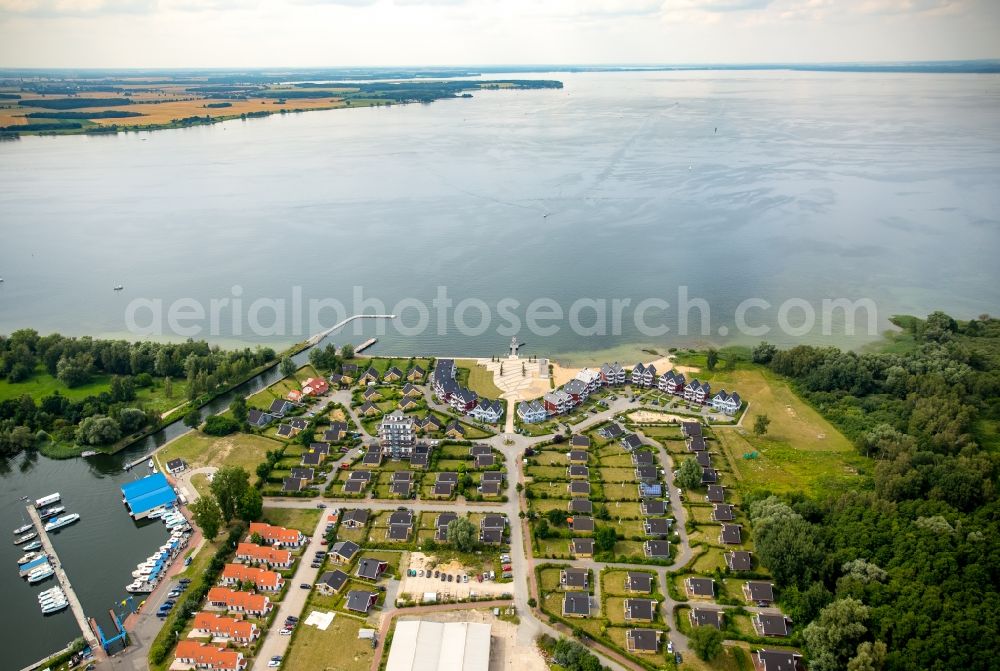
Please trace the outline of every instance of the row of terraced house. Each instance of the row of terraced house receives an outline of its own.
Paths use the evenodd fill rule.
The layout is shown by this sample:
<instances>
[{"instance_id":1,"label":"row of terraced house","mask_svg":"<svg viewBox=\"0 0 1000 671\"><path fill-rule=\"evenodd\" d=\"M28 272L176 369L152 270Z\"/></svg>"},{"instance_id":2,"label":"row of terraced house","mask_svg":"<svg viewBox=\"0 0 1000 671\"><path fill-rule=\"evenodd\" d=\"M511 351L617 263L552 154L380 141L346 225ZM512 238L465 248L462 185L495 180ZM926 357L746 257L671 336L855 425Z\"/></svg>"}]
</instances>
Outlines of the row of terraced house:
<instances>
[{"instance_id":1,"label":"row of terraced house","mask_svg":"<svg viewBox=\"0 0 1000 671\"><path fill-rule=\"evenodd\" d=\"M550 417L566 413L579 405L600 388L630 384L635 387L656 389L689 402L710 406L715 410L731 416L739 411L742 401L738 393L721 390L713 396L709 382L702 382L697 379L687 381L684 375L671 370L659 375L654 365L638 363L628 372L618 363L604 363L598 370L584 368L571 380L558 389L544 395L541 400L525 401L518 404L516 412L523 423L539 423Z\"/></svg>"}]
</instances>

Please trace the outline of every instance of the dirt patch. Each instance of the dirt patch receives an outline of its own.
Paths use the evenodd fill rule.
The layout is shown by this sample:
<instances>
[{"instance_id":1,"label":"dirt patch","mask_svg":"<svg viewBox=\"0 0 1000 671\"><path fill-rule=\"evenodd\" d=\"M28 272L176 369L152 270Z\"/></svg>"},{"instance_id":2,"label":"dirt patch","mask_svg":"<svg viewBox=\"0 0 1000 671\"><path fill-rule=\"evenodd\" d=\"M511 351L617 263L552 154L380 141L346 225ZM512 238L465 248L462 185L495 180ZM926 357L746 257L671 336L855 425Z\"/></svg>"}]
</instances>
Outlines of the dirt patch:
<instances>
[{"instance_id":1,"label":"dirt patch","mask_svg":"<svg viewBox=\"0 0 1000 671\"><path fill-rule=\"evenodd\" d=\"M460 599L472 596L496 596L513 591L511 583L500 583L488 580L480 581L481 575L464 566L456 560L443 564L438 564L434 557L418 552L414 552L410 554L408 565L401 567L402 578L398 593L400 597L405 596L422 603L424 594L435 593L438 600L449 599ZM441 580L441 575L454 577L453 581ZM417 576L407 575L409 569L417 571ZM440 574L436 579L433 575L434 570ZM468 576L468 583L463 579ZM420 576L422 570L424 575Z\"/></svg>"},{"instance_id":2,"label":"dirt patch","mask_svg":"<svg viewBox=\"0 0 1000 671\"><path fill-rule=\"evenodd\" d=\"M629 413L628 417L634 421L640 423L671 423L669 422L679 423L685 421L698 421L698 418L688 417L684 417L679 415L642 410Z\"/></svg>"}]
</instances>

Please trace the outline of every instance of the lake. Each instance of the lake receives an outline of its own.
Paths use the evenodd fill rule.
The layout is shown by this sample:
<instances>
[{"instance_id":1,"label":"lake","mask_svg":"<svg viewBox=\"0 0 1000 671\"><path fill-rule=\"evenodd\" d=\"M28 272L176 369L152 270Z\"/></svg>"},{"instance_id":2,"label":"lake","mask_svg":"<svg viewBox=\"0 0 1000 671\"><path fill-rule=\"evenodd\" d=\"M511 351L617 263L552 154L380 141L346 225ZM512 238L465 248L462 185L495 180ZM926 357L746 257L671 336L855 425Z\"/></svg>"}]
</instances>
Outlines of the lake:
<instances>
[{"instance_id":1,"label":"lake","mask_svg":"<svg viewBox=\"0 0 1000 671\"><path fill-rule=\"evenodd\" d=\"M190 299L207 308L211 299L279 300L287 307L277 329L254 329L223 311L215 329L203 318L195 335L217 341L286 344L309 331L308 300L338 299L352 315L355 289L391 308L404 298L427 305L430 326L416 334L389 327L374 352L489 355L505 350L511 334L496 305L505 298L519 302L520 337L533 353L593 352L625 343L756 342L736 328L734 313L741 300L760 297L772 306L747 313L750 325L776 325L778 305L791 298L817 307L823 298L870 299L876 307L876 334L891 315L944 309L961 318L997 310L1000 300L1000 224L1000 121L1000 76L988 75L751 72L538 73L566 82L563 90L493 91L431 104L293 114L179 130L100 137L28 137L0 144L0 204L6 241L0 254L0 332L25 327L71 334L139 336L126 327L126 307L136 298L162 301L161 318L175 300ZM551 336L527 329L525 307L538 298L554 300L566 312L577 299L664 299L672 307L645 313L648 324L670 326L667 335L648 335L626 311L621 328L585 335L564 316ZM429 305L441 285L456 305L464 299L482 300L492 314L485 332L460 328ZM862 321L852 337L833 318L829 335L816 326L804 334L772 330L766 338L782 344L819 341L854 347L874 337ZM686 336L678 334L675 309L681 284L711 307L707 332L696 309ZM583 305L576 320L584 327L598 323L596 310ZM305 324L297 329L290 306L299 291ZM472 328L482 323L479 309L471 305L461 321ZM403 326L419 326L416 308L402 311ZM786 321L797 327L806 316L792 308ZM373 333L376 323L359 324L359 335ZM151 310L138 312L142 325L152 322ZM183 336L164 327L152 335ZM317 323L336 322L329 311Z\"/></svg>"}]
</instances>

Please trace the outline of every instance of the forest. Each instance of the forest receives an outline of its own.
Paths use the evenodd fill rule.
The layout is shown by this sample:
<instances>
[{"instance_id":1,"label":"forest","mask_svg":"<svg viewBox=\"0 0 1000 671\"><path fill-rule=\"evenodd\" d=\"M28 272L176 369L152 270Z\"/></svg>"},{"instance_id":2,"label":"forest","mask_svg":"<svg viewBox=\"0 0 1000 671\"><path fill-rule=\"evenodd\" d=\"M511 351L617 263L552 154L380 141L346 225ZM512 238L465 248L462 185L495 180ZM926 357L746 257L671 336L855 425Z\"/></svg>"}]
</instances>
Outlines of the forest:
<instances>
[{"instance_id":1,"label":"forest","mask_svg":"<svg viewBox=\"0 0 1000 671\"><path fill-rule=\"evenodd\" d=\"M1000 461L997 427L1000 422L1000 321L987 316L961 323L938 311L924 320L901 316L894 321L903 331L878 351L858 353L802 345L782 352L764 342L753 350L752 359L793 380L798 392L853 440L859 452L872 460L873 466L850 493L811 499L801 496L777 497L766 491L751 492L743 501L753 524L757 556L779 585L781 606L799 626L797 637L812 671L995 669L1000 621L1000 505L996 499Z\"/></svg>"},{"instance_id":2,"label":"forest","mask_svg":"<svg viewBox=\"0 0 1000 671\"><path fill-rule=\"evenodd\" d=\"M105 446L160 422L161 414L148 406L143 391L155 387L169 398L176 398L169 405L180 405L189 400L196 401L243 379L259 367L275 360L275 352L269 348L222 350L203 341L176 343L131 342L66 337L58 334L42 336L33 330L22 329L0 338L0 410L0 456L7 456L50 443ZM59 382L69 390L94 386L94 393L80 397L60 393L58 388L37 398L27 393L12 395L8 392L18 384L33 381ZM171 393L175 384L179 387L183 384L184 393Z\"/></svg>"}]
</instances>

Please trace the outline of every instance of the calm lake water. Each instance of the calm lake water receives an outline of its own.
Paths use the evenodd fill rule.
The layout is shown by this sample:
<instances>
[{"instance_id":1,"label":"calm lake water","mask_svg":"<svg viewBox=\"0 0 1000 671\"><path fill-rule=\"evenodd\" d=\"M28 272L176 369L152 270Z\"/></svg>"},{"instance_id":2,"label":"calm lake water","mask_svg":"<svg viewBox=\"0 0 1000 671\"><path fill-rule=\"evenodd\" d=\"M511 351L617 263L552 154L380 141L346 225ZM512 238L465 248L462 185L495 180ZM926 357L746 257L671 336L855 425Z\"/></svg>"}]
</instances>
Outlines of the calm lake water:
<instances>
[{"instance_id":1,"label":"calm lake water","mask_svg":"<svg viewBox=\"0 0 1000 671\"><path fill-rule=\"evenodd\" d=\"M520 302L519 315L534 298L551 297L566 309L580 297L668 300L668 336L651 338L640 333L626 311L621 337L577 335L565 321L554 336L519 332L534 353L581 352L632 342L663 344L705 339L696 327L680 338L674 321L679 284L711 305L710 340L760 340L736 333L733 311L742 299L760 296L774 307L751 313L750 323L775 324L777 305L794 296L819 308L822 298L873 299L881 331L892 313L923 313L940 308L962 317L997 311L1000 301L1000 116L1000 76L970 75L744 72L537 74L565 81L564 90L499 91L433 104L298 114L181 130L102 137L29 137L0 144L0 213L5 239L0 254L0 333L19 327L76 334L123 334L126 304L138 297L162 300L228 298L239 284L245 308L258 297L290 300L298 286L304 299L335 298L351 309L353 286L390 308L405 297L429 302L441 284L453 300L481 299L493 309L493 320L483 335L463 336L449 319L442 335L435 320L423 334L403 336L390 326L374 352L489 355L507 347L496 303L507 296ZM205 328L198 337L279 344L297 340L289 306L281 334L234 333L227 311L215 336ZM819 324L801 339L856 346L871 336L821 335ZM766 338L788 344L797 339L774 331ZM478 311L470 310L465 323L478 324ZM585 310L578 321L589 325L594 314ZM655 310L647 321L665 321Z\"/></svg>"}]
</instances>

